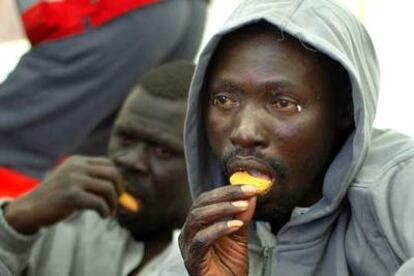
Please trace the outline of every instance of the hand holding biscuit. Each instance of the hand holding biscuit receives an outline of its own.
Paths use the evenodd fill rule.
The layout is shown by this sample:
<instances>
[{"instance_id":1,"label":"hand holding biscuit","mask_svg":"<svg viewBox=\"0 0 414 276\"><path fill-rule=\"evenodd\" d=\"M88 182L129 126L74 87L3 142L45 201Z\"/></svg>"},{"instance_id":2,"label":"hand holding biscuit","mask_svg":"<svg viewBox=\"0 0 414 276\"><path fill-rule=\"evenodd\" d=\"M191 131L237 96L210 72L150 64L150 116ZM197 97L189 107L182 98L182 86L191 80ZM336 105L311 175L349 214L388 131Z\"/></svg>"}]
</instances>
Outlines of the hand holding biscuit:
<instances>
[{"instance_id":1,"label":"hand holding biscuit","mask_svg":"<svg viewBox=\"0 0 414 276\"><path fill-rule=\"evenodd\" d=\"M4 213L6 221L17 231L23 234L31 234L36 232L39 228L49 226L58 223L77 211L86 210L93 210L100 214L103 218L114 214L118 204L118 196L122 190L122 177L114 165L108 158L102 157L86 157L76 156L69 158L58 167L34 190L18 198L5 207Z\"/></svg>"}]
</instances>

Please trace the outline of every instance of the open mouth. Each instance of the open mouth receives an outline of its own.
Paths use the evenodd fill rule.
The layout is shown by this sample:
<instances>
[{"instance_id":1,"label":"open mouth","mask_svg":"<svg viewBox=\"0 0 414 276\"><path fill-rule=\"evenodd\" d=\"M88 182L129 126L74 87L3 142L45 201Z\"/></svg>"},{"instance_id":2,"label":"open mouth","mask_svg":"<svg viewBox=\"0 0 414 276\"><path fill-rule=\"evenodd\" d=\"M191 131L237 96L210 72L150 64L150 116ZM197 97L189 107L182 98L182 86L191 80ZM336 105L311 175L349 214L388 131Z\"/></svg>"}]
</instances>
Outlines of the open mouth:
<instances>
[{"instance_id":1,"label":"open mouth","mask_svg":"<svg viewBox=\"0 0 414 276\"><path fill-rule=\"evenodd\" d=\"M125 189L123 193L119 196L118 201L120 209L123 209L124 212L133 213L137 213L141 212L144 207L145 209L146 201L145 203L146 199L145 193L144 193L136 188L132 188L129 186L125 185ZM126 193L127 197L127 201L129 201L129 203L125 204L125 202L122 202L121 199Z\"/></svg>"},{"instance_id":2,"label":"open mouth","mask_svg":"<svg viewBox=\"0 0 414 276\"><path fill-rule=\"evenodd\" d=\"M227 173L230 177L230 183L233 185L240 185L247 184L255 186L257 189L259 194L263 194L269 191L271 187L275 182L276 178L276 175L273 169L266 163L254 157L244 157L242 158L238 157L228 162L227 167Z\"/></svg>"}]
</instances>

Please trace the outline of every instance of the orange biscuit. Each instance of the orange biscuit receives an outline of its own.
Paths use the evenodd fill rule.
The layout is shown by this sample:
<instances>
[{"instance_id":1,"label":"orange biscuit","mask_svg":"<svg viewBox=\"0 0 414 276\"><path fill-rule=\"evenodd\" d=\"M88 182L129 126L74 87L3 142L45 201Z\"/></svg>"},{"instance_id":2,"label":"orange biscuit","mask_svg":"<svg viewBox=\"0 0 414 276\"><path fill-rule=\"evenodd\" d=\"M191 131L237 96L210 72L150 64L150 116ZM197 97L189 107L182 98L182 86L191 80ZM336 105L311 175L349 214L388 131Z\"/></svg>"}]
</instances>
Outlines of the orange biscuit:
<instances>
[{"instance_id":1,"label":"orange biscuit","mask_svg":"<svg viewBox=\"0 0 414 276\"><path fill-rule=\"evenodd\" d=\"M118 200L120 205L126 209L132 212L138 212L140 208L139 204L135 198L126 192L124 192L119 196Z\"/></svg>"},{"instance_id":2,"label":"orange biscuit","mask_svg":"<svg viewBox=\"0 0 414 276\"><path fill-rule=\"evenodd\" d=\"M231 175L230 180L231 185L241 185L245 184L255 186L257 190L258 194L260 194L269 189L272 183L270 179L261 178L253 176L247 172L245 171L240 171Z\"/></svg>"}]
</instances>

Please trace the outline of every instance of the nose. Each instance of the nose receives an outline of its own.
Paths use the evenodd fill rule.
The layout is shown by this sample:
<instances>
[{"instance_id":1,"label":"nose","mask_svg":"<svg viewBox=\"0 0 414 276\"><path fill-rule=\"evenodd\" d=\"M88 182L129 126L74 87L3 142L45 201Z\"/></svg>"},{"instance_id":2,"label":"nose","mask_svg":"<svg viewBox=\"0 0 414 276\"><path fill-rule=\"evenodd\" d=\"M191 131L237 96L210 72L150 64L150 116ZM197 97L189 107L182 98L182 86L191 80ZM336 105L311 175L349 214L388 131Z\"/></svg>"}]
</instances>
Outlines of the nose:
<instances>
[{"instance_id":1,"label":"nose","mask_svg":"<svg viewBox=\"0 0 414 276\"><path fill-rule=\"evenodd\" d=\"M123 152L118 155L114 158L117 165L127 170L144 175L149 174L150 168L149 161L149 157L147 153L147 148L144 144L135 145L133 148L124 149Z\"/></svg>"},{"instance_id":2,"label":"nose","mask_svg":"<svg viewBox=\"0 0 414 276\"><path fill-rule=\"evenodd\" d=\"M269 144L264 134L265 130L261 126L262 124L260 116L260 111L253 106L250 107L245 107L238 115L235 119L235 125L231 133L230 138L231 143L236 147L244 148L249 149L264 148Z\"/></svg>"}]
</instances>

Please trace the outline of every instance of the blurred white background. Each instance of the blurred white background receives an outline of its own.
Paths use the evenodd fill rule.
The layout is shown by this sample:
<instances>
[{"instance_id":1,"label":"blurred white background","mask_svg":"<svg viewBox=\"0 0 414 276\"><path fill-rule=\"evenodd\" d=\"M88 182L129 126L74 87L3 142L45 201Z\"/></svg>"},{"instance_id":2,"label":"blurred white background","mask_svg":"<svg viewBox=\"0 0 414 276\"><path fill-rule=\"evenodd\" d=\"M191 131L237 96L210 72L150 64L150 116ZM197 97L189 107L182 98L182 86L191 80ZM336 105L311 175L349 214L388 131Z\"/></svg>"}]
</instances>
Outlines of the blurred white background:
<instances>
[{"instance_id":1,"label":"blurred white background","mask_svg":"<svg viewBox=\"0 0 414 276\"><path fill-rule=\"evenodd\" d=\"M414 1L400 0L391 1L383 0L340 0L347 6L364 22L374 41L381 66L382 76L381 91L375 126L381 128L393 128L414 137L414 107L410 106L414 103L414 88L410 81L413 73L412 64L414 60L414 43L412 27L414 26L414 17L412 13L414 9ZM22 35L21 27L17 18L14 5L14 0L0 0L0 83L17 63L20 56L29 49L29 45ZM242 0L211 0L208 19L203 41L203 46L209 38L217 30L238 4Z\"/></svg>"}]
</instances>

